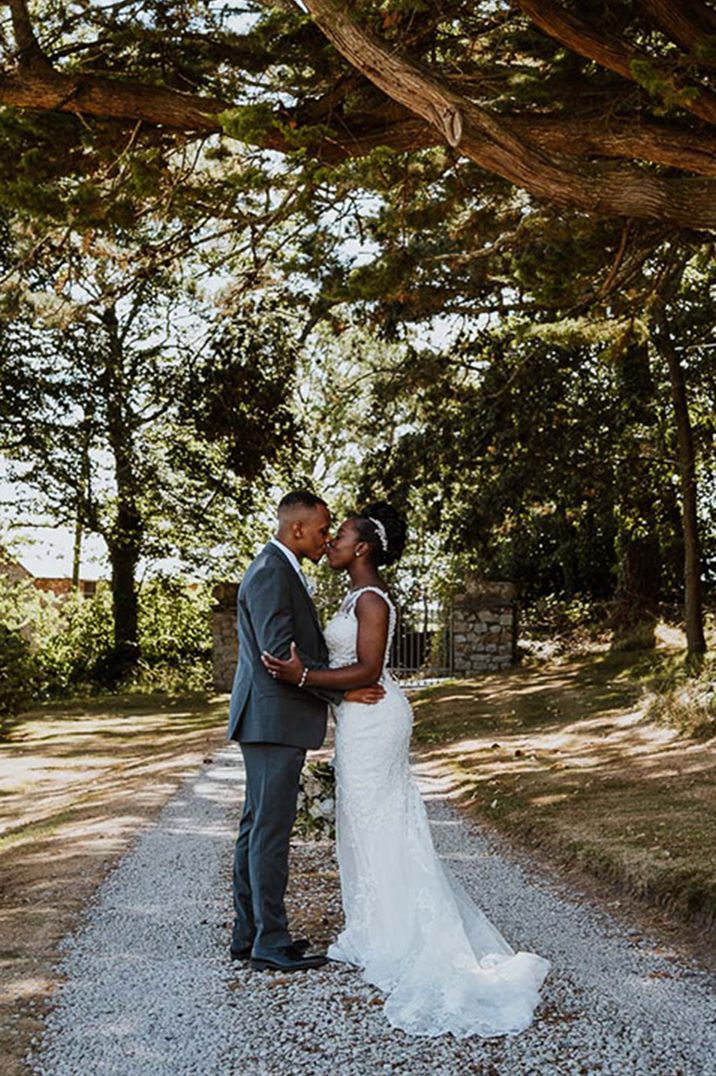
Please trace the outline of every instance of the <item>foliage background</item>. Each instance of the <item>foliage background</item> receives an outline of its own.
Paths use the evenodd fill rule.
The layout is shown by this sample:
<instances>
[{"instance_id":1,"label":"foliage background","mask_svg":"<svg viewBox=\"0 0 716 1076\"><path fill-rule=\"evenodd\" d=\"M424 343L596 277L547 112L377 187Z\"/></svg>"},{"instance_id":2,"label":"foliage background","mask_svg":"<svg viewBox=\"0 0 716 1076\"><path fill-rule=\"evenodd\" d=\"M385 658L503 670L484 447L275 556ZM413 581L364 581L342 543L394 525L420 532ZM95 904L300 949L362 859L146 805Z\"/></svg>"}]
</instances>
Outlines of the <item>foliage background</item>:
<instances>
[{"instance_id":1,"label":"foliage background","mask_svg":"<svg viewBox=\"0 0 716 1076\"><path fill-rule=\"evenodd\" d=\"M139 587L141 661L129 677L118 685L112 675L112 632L111 593L107 583L100 583L94 596L86 599L75 593L60 597L36 590L31 584L13 584L0 580L0 720L7 728L18 711L36 702L116 690L169 692L205 691L211 683L211 586L206 583L189 583L181 577L154 576Z\"/></svg>"}]
</instances>

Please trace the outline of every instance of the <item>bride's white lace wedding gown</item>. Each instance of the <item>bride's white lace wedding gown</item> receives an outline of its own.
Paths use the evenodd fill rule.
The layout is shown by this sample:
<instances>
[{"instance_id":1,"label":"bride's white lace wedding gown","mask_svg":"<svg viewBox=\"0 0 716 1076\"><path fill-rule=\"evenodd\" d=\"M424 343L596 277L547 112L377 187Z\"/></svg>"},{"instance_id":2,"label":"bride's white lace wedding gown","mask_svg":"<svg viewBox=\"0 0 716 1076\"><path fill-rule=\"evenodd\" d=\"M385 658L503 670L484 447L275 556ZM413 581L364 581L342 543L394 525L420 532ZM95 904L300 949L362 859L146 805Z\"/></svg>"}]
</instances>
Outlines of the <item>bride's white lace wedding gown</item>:
<instances>
[{"instance_id":1,"label":"bride's white lace wedding gown","mask_svg":"<svg viewBox=\"0 0 716 1076\"><path fill-rule=\"evenodd\" d=\"M519 1032L530 1024L550 962L530 952L515 952L452 876L443 867L434 848L425 808L410 770L409 753L413 711L402 690L386 669L382 681L387 693L380 703L370 706L343 702L336 710L336 779L337 849L346 927L328 951L329 958L361 967L366 980L386 993L385 1014L392 1025L412 1034L491 1037ZM350 592L325 629L332 668L356 662L357 600L368 589L385 597L390 616L386 663L395 626L396 612L388 596L378 588L366 587Z\"/></svg>"}]
</instances>

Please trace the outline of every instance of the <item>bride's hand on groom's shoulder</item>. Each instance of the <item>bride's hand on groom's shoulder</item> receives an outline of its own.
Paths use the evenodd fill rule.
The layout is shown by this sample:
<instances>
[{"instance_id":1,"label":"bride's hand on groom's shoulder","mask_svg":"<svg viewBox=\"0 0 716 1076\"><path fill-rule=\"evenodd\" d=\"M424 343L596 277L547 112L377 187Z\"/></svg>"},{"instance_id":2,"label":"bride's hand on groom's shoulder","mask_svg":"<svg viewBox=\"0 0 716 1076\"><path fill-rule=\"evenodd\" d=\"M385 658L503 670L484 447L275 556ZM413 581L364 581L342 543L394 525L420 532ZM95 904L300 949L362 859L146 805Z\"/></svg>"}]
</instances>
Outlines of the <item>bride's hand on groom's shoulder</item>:
<instances>
[{"instance_id":1,"label":"bride's hand on groom's shoulder","mask_svg":"<svg viewBox=\"0 0 716 1076\"><path fill-rule=\"evenodd\" d=\"M289 660L281 660L265 650L261 656L262 663L272 677L285 682L296 684L300 683L304 670L304 665L298 654L296 646L293 641L291 645L290 656Z\"/></svg>"}]
</instances>

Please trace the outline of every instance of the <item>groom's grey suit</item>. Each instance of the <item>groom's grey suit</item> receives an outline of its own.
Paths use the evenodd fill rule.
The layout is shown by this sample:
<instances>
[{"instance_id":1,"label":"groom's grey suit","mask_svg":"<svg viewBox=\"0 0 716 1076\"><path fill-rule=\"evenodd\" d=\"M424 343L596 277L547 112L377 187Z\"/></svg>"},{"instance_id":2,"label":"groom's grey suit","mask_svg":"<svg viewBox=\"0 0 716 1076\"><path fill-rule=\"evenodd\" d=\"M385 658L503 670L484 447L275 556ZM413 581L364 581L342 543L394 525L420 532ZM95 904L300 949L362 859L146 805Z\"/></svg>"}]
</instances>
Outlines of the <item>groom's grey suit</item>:
<instances>
[{"instance_id":1,"label":"groom's grey suit","mask_svg":"<svg viewBox=\"0 0 716 1076\"><path fill-rule=\"evenodd\" d=\"M240 742L246 770L246 794L234 861L234 896L235 916L232 949L243 950L252 945L254 956L265 955L290 943L284 900L288 874L289 839L295 816L300 773L307 749L321 746L326 732L327 702L339 702L343 693L306 689L275 681L262 665L261 654L265 650L283 659L289 658L291 641L295 641L302 660L308 668L327 668L328 652L315 607L298 573L278 546L269 542L248 568L238 592L239 658L231 696L228 737Z\"/></svg>"}]
</instances>

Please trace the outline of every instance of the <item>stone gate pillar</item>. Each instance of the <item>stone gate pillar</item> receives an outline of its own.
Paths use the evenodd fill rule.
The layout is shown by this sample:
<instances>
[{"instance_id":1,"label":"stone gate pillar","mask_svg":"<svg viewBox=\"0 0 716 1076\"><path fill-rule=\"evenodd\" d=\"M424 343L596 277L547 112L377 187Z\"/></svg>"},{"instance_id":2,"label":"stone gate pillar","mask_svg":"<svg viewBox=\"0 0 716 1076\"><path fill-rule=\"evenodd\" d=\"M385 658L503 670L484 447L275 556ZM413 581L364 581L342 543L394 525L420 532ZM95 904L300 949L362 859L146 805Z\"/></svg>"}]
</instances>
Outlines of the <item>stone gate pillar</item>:
<instances>
[{"instance_id":1,"label":"stone gate pillar","mask_svg":"<svg viewBox=\"0 0 716 1076\"><path fill-rule=\"evenodd\" d=\"M504 668L516 663L517 657L518 609L515 584L504 582L490 582L473 576L466 580L465 591L455 597L453 620L454 671L457 676L471 676Z\"/></svg>"},{"instance_id":2,"label":"stone gate pillar","mask_svg":"<svg viewBox=\"0 0 716 1076\"><path fill-rule=\"evenodd\" d=\"M212 609L212 657L214 690L224 693L231 690L238 657L238 646L236 620L236 607L238 584L225 582L216 585L213 589L214 605Z\"/></svg>"}]
</instances>

